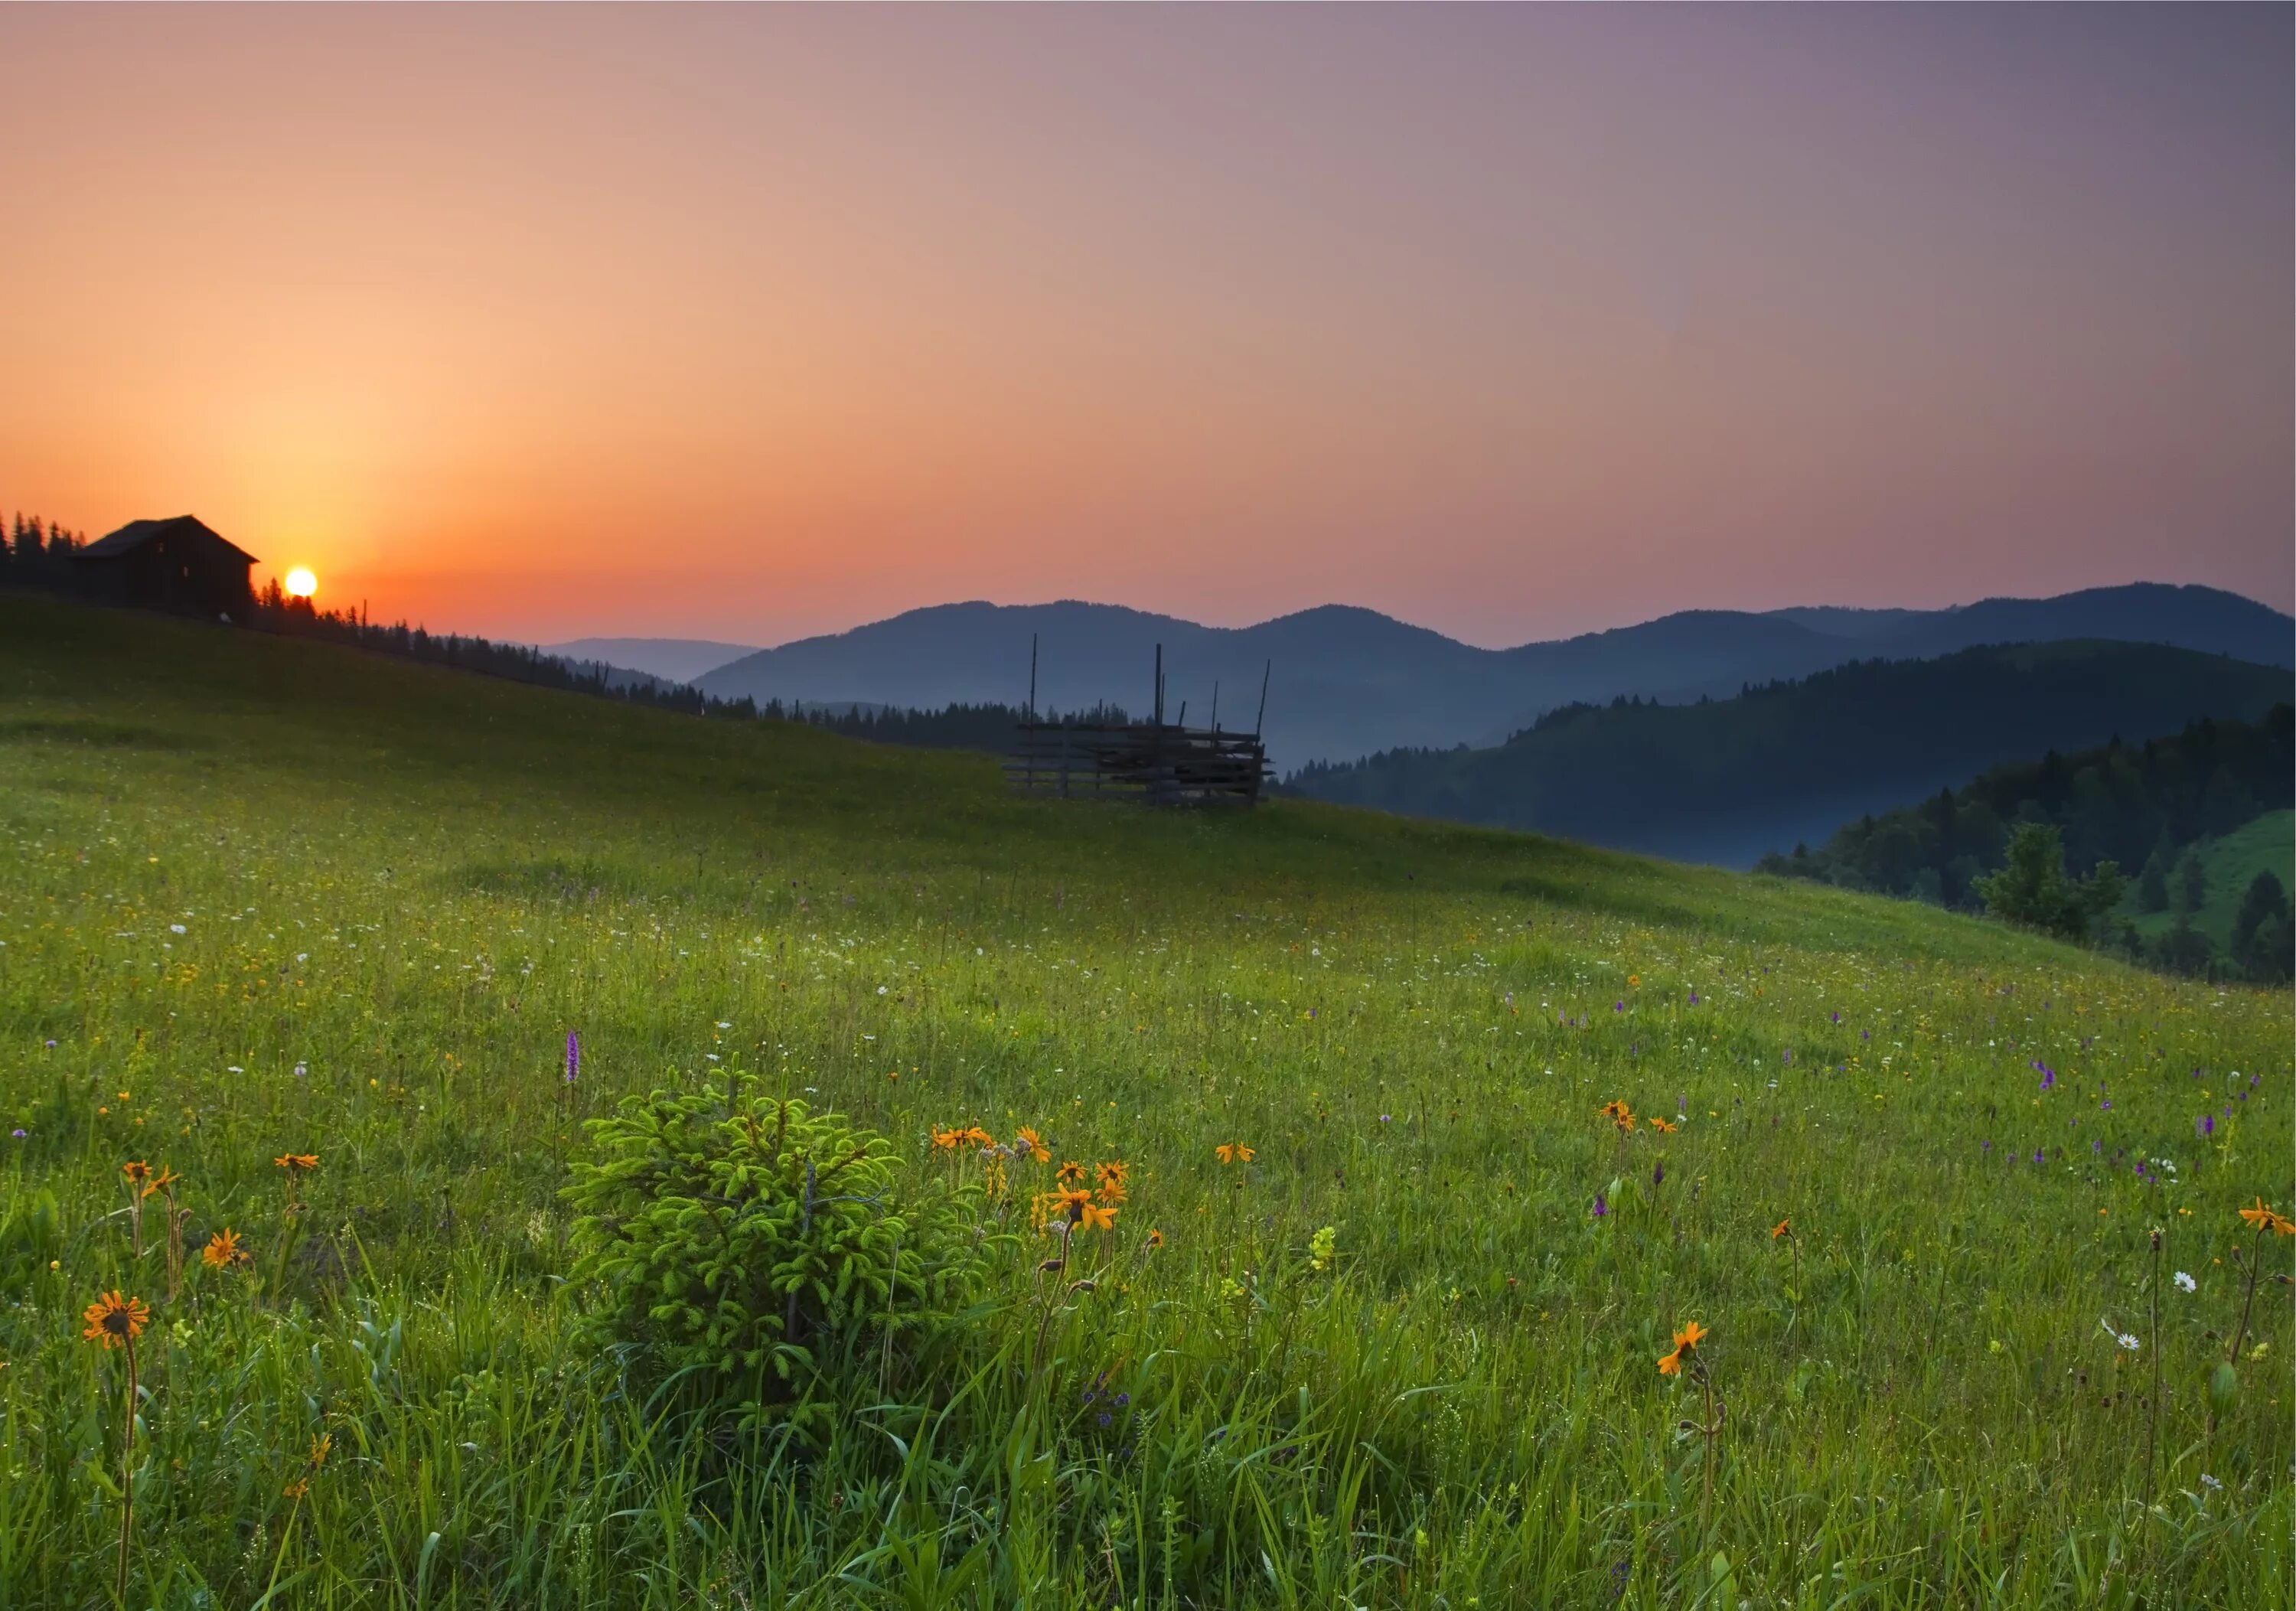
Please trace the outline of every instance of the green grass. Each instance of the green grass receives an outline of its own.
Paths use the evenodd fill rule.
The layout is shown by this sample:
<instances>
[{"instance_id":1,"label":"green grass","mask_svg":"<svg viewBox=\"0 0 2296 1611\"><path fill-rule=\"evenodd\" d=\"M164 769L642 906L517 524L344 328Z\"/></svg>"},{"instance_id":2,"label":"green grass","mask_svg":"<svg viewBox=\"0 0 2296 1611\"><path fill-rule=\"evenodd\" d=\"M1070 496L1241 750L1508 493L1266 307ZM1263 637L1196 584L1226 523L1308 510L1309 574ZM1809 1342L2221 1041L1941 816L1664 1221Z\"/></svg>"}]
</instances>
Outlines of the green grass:
<instances>
[{"instance_id":1,"label":"green grass","mask_svg":"<svg viewBox=\"0 0 2296 1611\"><path fill-rule=\"evenodd\" d=\"M130 1603L139 1606L2261 1606L2282 1600L2292 1566L2289 1289L2259 1293L2234 1401L2211 1425L2205 1387L2242 1311L2239 1204L2290 1198L2291 1009L2284 995L2173 982L1918 905L1300 803L1202 818L1010 799L987 758L865 747L804 728L681 718L216 629L0 597L0 1605L111 1604L123 1360L79 1339L79 1309L115 1286L145 1299ZM925 1171L931 1125L1039 1126L1062 1158L1135 1165L1097 1290L1046 1316L1026 1229L954 1371L857 1379L819 1451L682 1415L585 1334L556 1196L581 1118L650 1085L721 1081L735 1067L882 1129ZM283 1245L283 1152L317 1153L282 1296L241 1272L193 1270L171 1303L160 1252L133 1256L119 1165L139 1156L179 1171L191 1242L232 1226L267 1274ZM1698 1398L1655 1369L1674 1326L1697 1318L1726 1411L1703 1517ZM1614 1097L1682 1124L1620 1138L1595 1112ZM558 1070L570 1028L586 1047L569 1113ZM2156 1331L2147 1229L2165 1229ZM1336 1266L1315 1270L1309 1239L1331 1226Z\"/></svg>"},{"instance_id":2,"label":"green grass","mask_svg":"<svg viewBox=\"0 0 2296 1611\"><path fill-rule=\"evenodd\" d=\"M2285 889L2296 892L2296 811L2284 810L2265 813L2222 837L2202 842L2199 849L2208 892L2200 909L2192 916L2193 927L2209 937L2220 951L2227 949L2234 924L2248 888L2259 872L2271 871ZM2167 931L2176 921L2177 914L2172 910L2136 916L2135 921L2139 933L2149 939Z\"/></svg>"}]
</instances>

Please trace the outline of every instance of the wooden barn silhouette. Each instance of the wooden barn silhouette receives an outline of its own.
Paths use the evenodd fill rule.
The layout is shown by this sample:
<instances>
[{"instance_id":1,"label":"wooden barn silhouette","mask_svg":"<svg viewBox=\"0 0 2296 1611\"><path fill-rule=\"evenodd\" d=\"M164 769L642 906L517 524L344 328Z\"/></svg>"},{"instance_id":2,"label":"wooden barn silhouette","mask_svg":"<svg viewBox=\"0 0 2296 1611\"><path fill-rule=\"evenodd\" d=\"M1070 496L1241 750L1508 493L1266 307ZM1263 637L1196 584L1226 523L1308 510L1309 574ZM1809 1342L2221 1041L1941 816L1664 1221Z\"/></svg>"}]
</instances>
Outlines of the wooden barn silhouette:
<instances>
[{"instance_id":1,"label":"wooden barn silhouette","mask_svg":"<svg viewBox=\"0 0 2296 1611\"><path fill-rule=\"evenodd\" d=\"M245 622L252 614L253 600L250 573L256 558L228 541L194 516L186 514L170 518L135 520L72 554L78 587L89 596L109 603L129 604Z\"/></svg>"}]
</instances>

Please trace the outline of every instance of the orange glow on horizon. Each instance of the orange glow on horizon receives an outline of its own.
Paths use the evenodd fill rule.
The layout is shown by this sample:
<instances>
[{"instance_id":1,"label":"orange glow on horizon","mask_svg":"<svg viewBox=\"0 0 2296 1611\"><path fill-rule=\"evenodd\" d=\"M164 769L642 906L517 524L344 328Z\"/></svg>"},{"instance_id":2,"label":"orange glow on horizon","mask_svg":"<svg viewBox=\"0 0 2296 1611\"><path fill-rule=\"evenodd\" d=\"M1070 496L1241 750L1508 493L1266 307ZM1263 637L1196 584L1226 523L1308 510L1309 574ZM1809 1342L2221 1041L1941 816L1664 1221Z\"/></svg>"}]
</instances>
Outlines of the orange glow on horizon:
<instances>
[{"instance_id":1,"label":"orange glow on horizon","mask_svg":"<svg viewBox=\"0 0 2296 1611\"><path fill-rule=\"evenodd\" d=\"M598 633L775 644L936 603L1085 598L1236 626L1324 603L1360 604L1492 647L1620 625L1682 608L1945 604L2137 579L2211 583L2286 607L2296 580L2285 9L1792 9L0 8L0 57L43 94L0 98L0 179L15 238L72 242L0 267L0 502L98 536L133 519L193 513L250 554L327 568L329 597L388 619L538 643Z\"/></svg>"}]
</instances>

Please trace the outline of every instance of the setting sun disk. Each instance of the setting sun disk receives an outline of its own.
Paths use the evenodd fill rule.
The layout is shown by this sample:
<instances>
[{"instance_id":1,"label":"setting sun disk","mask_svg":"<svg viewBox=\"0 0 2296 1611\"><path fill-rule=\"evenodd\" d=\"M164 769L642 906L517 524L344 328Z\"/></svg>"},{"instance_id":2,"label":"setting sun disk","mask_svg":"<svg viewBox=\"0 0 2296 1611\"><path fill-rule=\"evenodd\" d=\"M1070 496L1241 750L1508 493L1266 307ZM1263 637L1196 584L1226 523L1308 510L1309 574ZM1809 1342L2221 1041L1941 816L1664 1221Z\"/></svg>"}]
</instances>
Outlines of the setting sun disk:
<instances>
[{"instance_id":1,"label":"setting sun disk","mask_svg":"<svg viewBox=\"0 0 2296 1611\"><path fill-rule=\"evenodd\" d=\"M313 571L305 567L296 567L289 571L283 579L285 592L296 597L308 597L316 592L316 581Z\"/></svg>"}]
</instances>

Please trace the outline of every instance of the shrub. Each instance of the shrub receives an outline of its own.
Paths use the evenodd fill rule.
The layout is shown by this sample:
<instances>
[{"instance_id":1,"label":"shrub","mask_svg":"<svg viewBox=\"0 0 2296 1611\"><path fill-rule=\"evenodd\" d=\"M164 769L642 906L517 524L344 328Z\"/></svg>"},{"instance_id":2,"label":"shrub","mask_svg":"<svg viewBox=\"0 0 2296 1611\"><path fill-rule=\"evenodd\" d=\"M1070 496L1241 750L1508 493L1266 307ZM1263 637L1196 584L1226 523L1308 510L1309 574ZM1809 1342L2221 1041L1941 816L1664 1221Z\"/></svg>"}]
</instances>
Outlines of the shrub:
<instances>
[{"instance_id":1,"label":"shrub","mask_svg":"<svg viewBox=\"0 0 2296 1611\"><path fill-rule=\"evenodd\" d=\"M800 1405L819 1410L842 1375L890 1366L898 1339L904 1361L939 1336L980 1293L987 1253L970 1195L902 1169L886 1138L795 1101L760 1097L745 1080L735 1093L657 1091L625 1098L613 1115L588 1122L595 1159L576 1163L564 1195L578 1212L572 1233L579 1258L575 1275L601 1284L603 1327L665 1374L687 1372L713 1401L739 1405L745 1424L788 1419Z\"/></svg>"}]
</instances>

